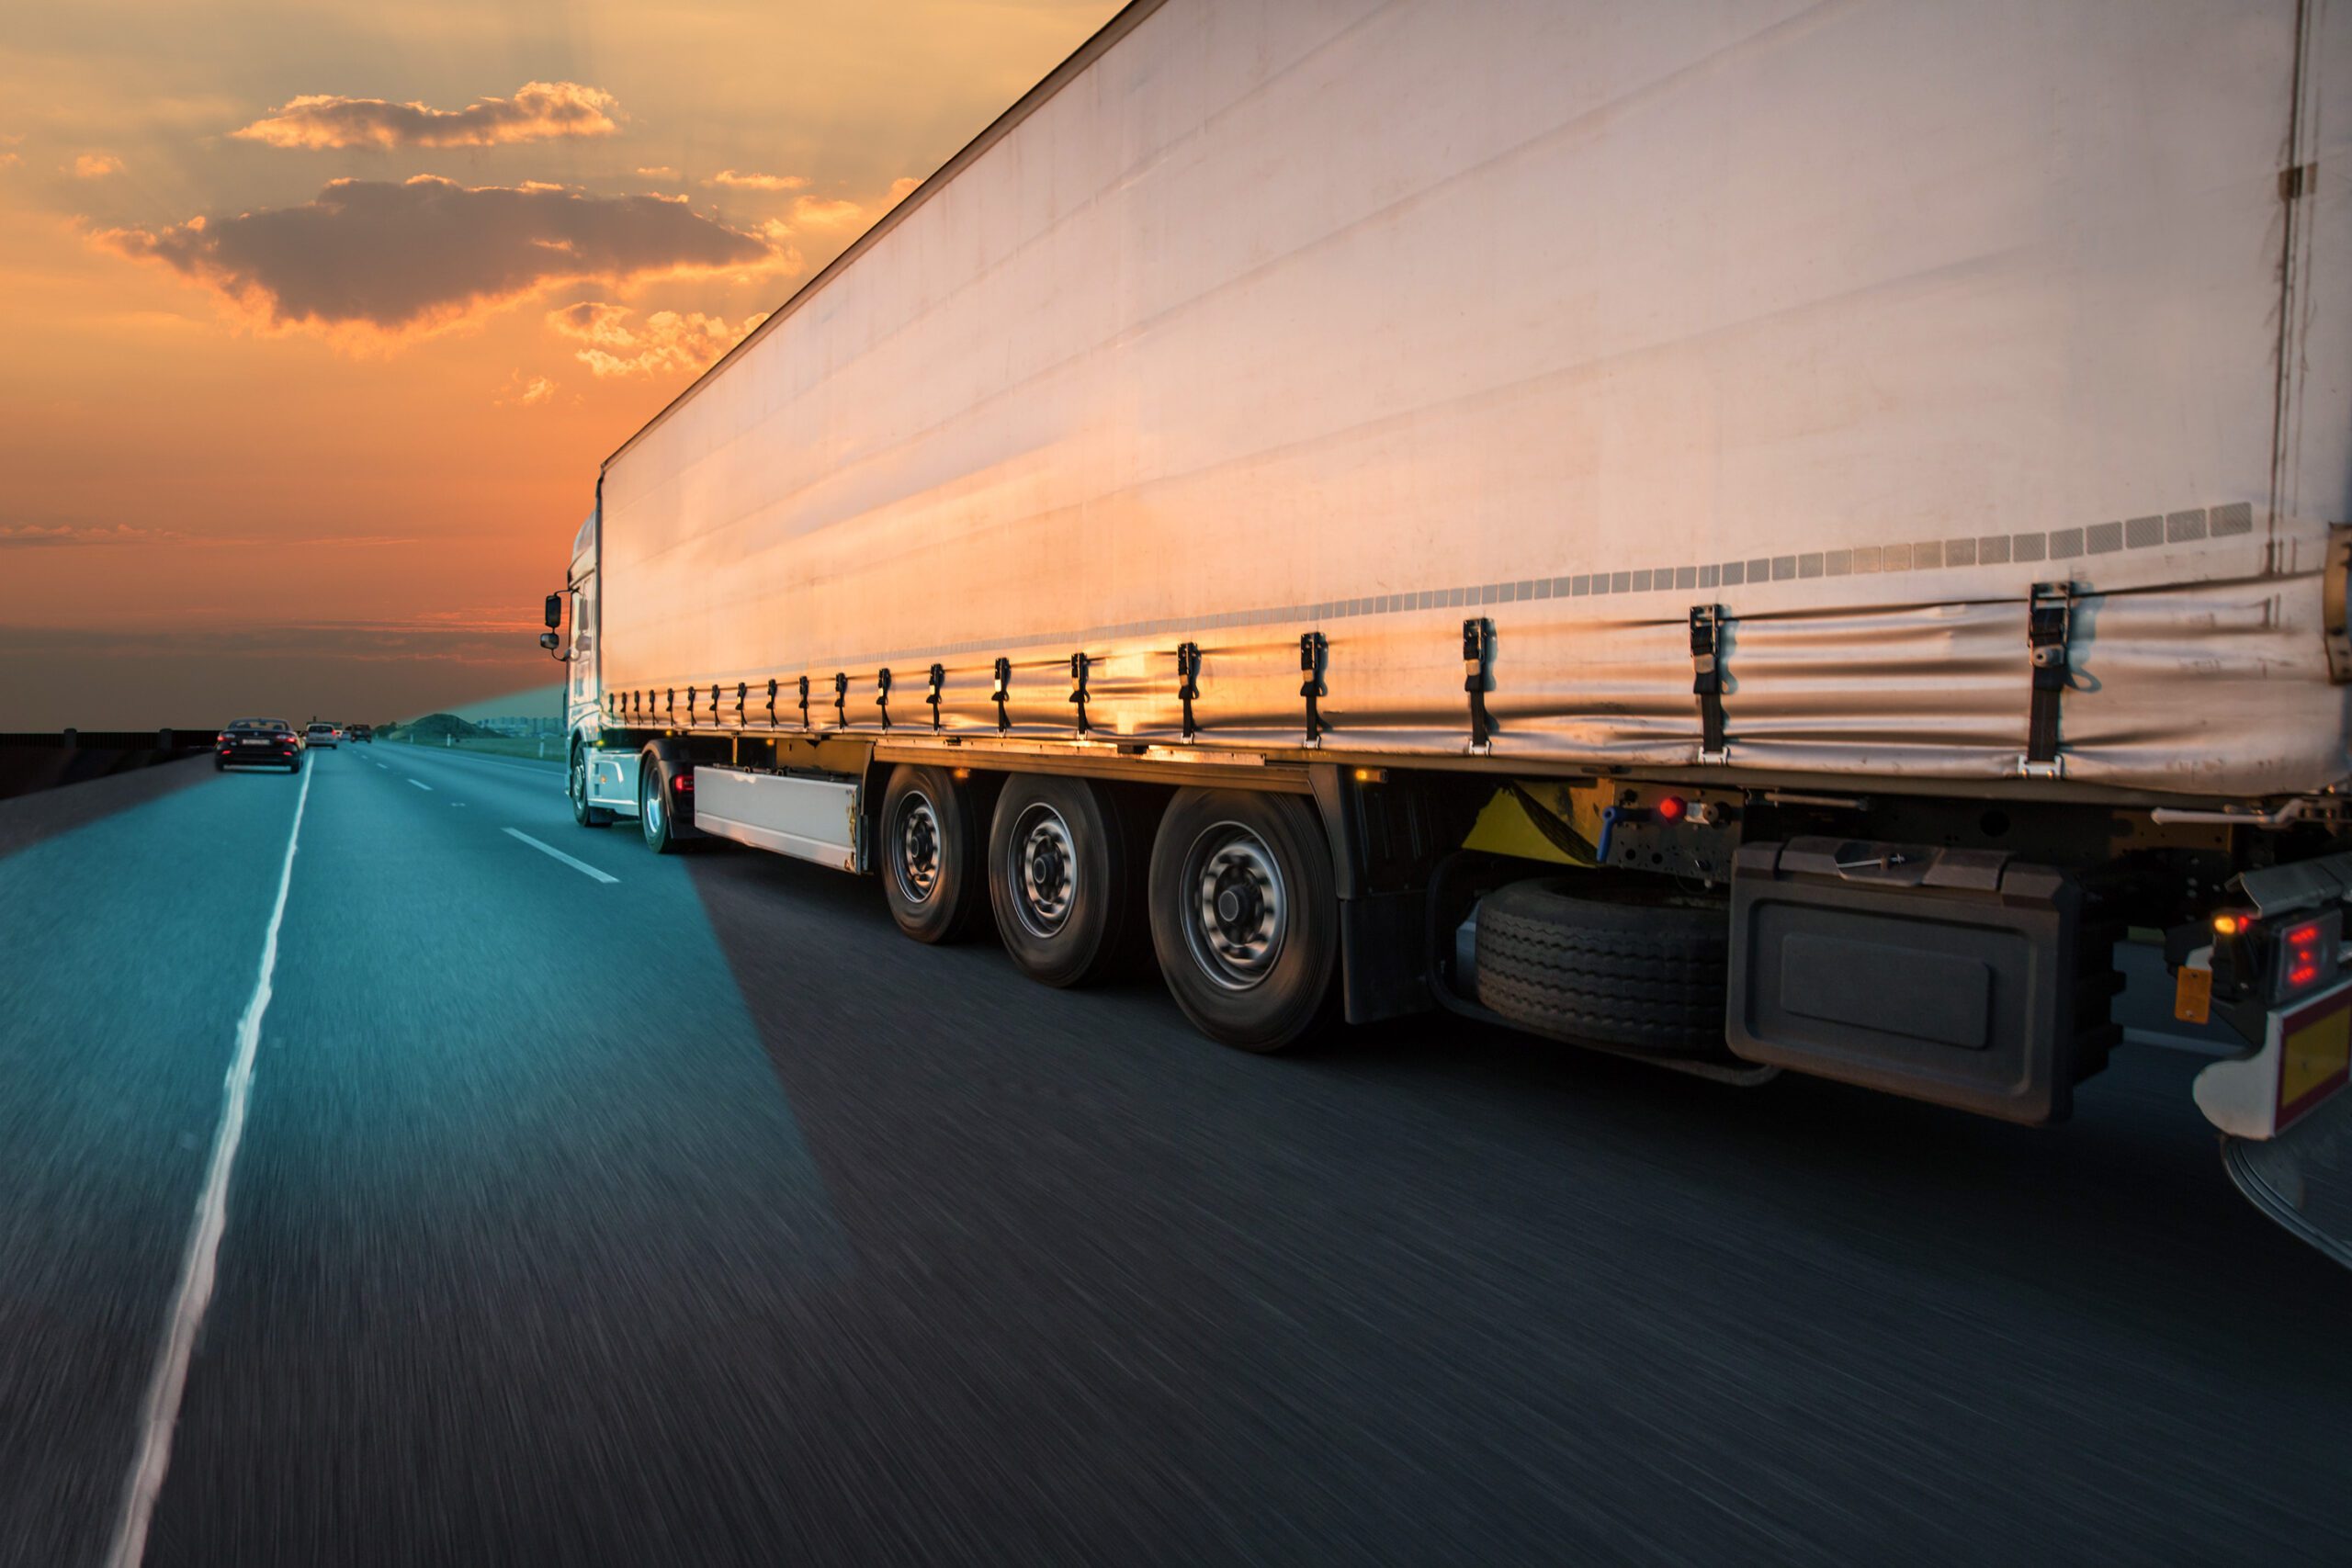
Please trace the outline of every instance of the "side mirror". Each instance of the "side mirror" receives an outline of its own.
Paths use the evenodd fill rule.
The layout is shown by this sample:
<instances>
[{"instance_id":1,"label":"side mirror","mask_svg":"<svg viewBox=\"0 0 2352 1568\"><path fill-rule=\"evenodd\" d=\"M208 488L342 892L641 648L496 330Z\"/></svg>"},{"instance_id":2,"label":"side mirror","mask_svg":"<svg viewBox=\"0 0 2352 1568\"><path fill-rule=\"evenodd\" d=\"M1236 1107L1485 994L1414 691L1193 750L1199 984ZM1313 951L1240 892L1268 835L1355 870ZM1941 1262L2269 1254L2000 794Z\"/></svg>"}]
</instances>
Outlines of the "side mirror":
<instances>
[{"instance_id":1,"label":"side mirror","mask_svg":"<svg viewBox=\"0 0 2352 1568\"><path fill-rule=\"evenodd\" d=\"M538 642L542 649L551 652L560 647L561 639L560 634L555 631L548 631L541 634Z\"/></svg>"},{"instance_id":2,"label":"side mirror","mask_svg":"<svg viewBox=\"0 0 2352 1568\"><path fill-rule=\"evenodd\" d=\"M563 606L563 595L560 593L551 593L546 596L544 624L549 628L558 628L561 625Z\"/></svg>"}]
</instances>

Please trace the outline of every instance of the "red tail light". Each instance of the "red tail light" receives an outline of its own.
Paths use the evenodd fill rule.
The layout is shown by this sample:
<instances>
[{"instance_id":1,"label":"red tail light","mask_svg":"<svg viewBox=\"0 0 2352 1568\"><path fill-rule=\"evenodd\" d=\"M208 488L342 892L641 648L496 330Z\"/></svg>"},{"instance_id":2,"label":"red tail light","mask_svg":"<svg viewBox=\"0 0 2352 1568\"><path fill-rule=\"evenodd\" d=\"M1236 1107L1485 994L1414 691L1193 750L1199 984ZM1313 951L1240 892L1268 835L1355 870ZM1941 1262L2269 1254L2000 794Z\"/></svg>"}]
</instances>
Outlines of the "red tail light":
<instances>
[{"instance_id":1,"label":"red tail light","mask_svg":"<svg viewBox=\"0 0 2352 1568\"><path fill-rule=\"evenodd\" d=\"M2286 952L2284 962L2286 986L2290 991L2308 988L2318 981L2323 972L2322 945L2324 933L2322 922L2312 919L2287 930L2283 937Z\"/></svg>"},{"instance_id":2,"label":"red tail light","mask_svg":"<svg viewBox=\"0 0 2352 1568\"><path fill-rule=\"evenodd\" d=\"M681 773L673 776L673 786L674 793L691 794L695 786L692 773Z\"/></svg>"},{"instance_id":3,"label":"red tail light","mask_svg":"<svg viewBox=\"0 0 2352 1568\"><path fill-rule=\"evenodd\" d=\"M1671 824L1683 819L1688 809L1686 801L1680 796L1668 795L1659 800L1656 808L1658 818L1664 822Z\"/></svg>"}]
</instances>

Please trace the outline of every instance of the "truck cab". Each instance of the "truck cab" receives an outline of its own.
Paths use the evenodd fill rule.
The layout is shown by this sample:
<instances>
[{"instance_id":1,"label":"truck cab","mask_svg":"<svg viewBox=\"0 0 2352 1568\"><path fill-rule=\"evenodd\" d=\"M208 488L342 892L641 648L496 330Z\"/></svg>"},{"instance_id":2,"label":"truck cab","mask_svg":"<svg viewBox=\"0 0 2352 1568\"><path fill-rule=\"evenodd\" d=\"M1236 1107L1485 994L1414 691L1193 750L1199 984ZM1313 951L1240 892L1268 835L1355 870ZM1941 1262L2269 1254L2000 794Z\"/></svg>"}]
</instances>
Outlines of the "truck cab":
<instances>
[{"instance_id":1,"label":"truck cab","mask_svg":"<svg viewBox=\"0 0 2352 1568\"><path fill-rule=\"evenodd\" d=\"M547 614L548 633L541 643L567 664L565 712L569 752L567 787L575 817L584 825L599 825L637 814L638 758L633 746L605 747L599 649L601 625L598 567L599 514L593 510L579 526L571 549L564 593L548 597Z\"/></svg>"}]
</instances>

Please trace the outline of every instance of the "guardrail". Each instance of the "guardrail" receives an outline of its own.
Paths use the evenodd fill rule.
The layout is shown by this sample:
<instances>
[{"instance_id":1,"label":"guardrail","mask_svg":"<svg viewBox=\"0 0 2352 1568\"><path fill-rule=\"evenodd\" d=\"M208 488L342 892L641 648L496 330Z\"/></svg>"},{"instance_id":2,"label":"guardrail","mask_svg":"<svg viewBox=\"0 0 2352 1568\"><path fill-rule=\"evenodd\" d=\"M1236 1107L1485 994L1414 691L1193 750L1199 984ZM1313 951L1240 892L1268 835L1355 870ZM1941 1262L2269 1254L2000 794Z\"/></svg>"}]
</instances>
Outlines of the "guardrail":
<instances>
[{"instance_id":1,"label":"guardrail","mask_svg":"<svg viewBox=\"0 0 2352 1568\"><path fill-rule=\"evenodd\" d=\"M175 727L137 731L65 729L33 732L0 732L0 799L117 774L209 752L219 731L218 725L186 728Z\"/></svg>"}]
</instances>

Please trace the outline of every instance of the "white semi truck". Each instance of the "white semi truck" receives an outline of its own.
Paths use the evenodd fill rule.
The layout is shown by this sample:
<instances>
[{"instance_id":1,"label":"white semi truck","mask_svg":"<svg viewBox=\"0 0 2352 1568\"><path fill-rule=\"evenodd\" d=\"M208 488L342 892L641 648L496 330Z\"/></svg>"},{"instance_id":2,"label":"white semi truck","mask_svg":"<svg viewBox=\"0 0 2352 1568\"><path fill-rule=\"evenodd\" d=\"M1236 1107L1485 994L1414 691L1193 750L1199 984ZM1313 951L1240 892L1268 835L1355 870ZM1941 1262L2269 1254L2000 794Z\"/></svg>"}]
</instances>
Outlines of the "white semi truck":
<instances>
[{"instance_id":1,"label":"white semi truck","mask_svg":"<svg viewBox=\"0 0 2352 1568\"><path fill-rule=\"evenodd\" d=\"M992 925L1017 965L1051 987L1084 984L1148 947L1181 1008L1216 1041L1272 1052L1324 1024L1444 1008L1722 1077L1798 1070L2021 1122L2057 1121L2113 1046L2118 940L2163 942L2179 1017L2233 1024L2243 1046L2197 1080L2242 1187L2341 1257L2352 1183L2323 1177L2345 1140L2352 980L2340 968L2352 751L2352 6L2305 0L1635 4L1629 0L1137 0L882 220L605 462L543 642L570 663L570 797L582 825L631 818L657 852L708 834L876 876L902 931L938 942Z\"/></svg>"}]
</instances>

